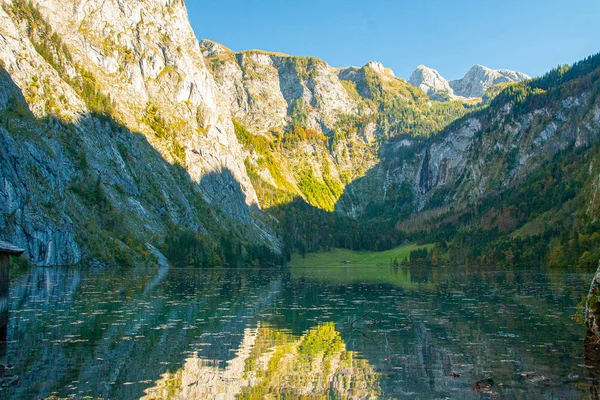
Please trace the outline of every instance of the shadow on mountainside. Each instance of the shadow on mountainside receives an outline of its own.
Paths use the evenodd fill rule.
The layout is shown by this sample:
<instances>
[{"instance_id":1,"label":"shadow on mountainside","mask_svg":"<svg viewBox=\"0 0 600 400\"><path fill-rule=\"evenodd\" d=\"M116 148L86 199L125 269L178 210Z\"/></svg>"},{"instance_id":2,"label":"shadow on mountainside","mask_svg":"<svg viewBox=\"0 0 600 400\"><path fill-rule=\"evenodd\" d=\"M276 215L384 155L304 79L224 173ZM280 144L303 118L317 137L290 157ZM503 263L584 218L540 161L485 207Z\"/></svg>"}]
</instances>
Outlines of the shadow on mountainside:
<instances>
[{"instance_id":1,"label":"shadow on mountainside","mask_svg":"<svg viewBox=\"0 0 600 400\"><path fill-rule=\"evenodd\" d=\"M166 237L182 230L188 230L203 238L211 252L212 262L226 262L221 247L222 238L239 244L260 246L276 244L275 235L258 218L261 213L256 206L247 206L245 193L231 172L226 169L205 173L197 183L181 165L168 162L142 133L131 131L108 115L96 114L77 115L67 122L55 113L39 120L34 116L21 90L4 69L0 68L0 97L5 99L0 115L0 238L25 248L30 261L41 266L74 264L91 257L115 263L130 263L137 259L142 260L148 256L147 242L161 248ZM189 149L191 157L198 157L194 149Z\"/></svg>"},{"instance_id":2,"label":"shadow on mountainside","mask_svg":"<svg viewBox=\"0 0 600 400\"><path fill-rule=\"evenodd\" d=\"M384 144L379 151L379 162L361 177L348 184L335 204L336 214L314 209L299 199L270 209L282 221L285 244L301 253L333 247L375 250L386 249L407 239L447 244L453 240L458 262L507 263L543 263L553 247L557 252L557 262L562 265L596 265L591 261L600 257L595 244L586 242L572 253L569 238L578 242L578 231L590 237L598 228L590 220L597 207L595 186L588 177L595 168L599 155L598 139L600 86L598 82L600 54L568 67L560 68L534 80L505 87L485 106L455 121L431 138L424 139L401 135ZM562 257L562 252L571 252L569 256Z\"/></svg>"}]
</instances>

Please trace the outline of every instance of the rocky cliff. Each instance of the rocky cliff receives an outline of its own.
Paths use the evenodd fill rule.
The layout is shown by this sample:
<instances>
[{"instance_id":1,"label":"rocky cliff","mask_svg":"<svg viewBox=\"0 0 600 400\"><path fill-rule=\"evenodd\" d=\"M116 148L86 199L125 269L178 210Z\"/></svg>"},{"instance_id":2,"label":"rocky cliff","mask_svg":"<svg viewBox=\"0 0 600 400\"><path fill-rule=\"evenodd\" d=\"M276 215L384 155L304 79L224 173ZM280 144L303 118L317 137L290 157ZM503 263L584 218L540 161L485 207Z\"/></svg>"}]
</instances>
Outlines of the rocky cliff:
<instances>
[{"instance_id":1,"label":"rocky cliff","mask_svg":"<svg viewBox=\"0 0 600 400\"><path fill-rule=\"evenodd\" d=\"M183 1L143 1L132 4L119 1L38 1L4 0L0 12L0 40L1 80L0 111L2 115L0 166L2 177L0 188L0 230L3 238L27 248L31 260L40 265L75 264L99 240L98 246L129 247L128 240L143 243L151 238L164 236L168 224L185 226L201 232L213 230L214 226L232 223L246 235L278 248L277 239L260 221L256 194L245 170L243 150L235 135L228 108L219 107L222 101L188 21ZM109 222L105 220L110 213L115 213Z\"/></svg>"},{"instance_id":2,"label":"rocky cliff","mask_svg":"<svg viewBox=\"0 0 600 400\"><path fill-rule=\"evenodd\" d=\"M500 83L513 82L521 82L531 78L527 75L523 73L502 69L498 70L494 70L481 65L475 65L470 69L462 79L451 81L449 83L455 94L455 95L467 98L473 98L482 97L489 88Z\"/></svg>"},{"instance_id":3,"label":"rocky cliff","mask_svg":"<svg viewBox=\"0 0 600 400\"><path fill-rule=\"evenodd\" d=\"M449 81L442 77L440 73L436 70L420 64L412 74L408 82L412 85L419 88L428 95L431 99L441 101L460 98L461 97L454 93Z\"/></svg>"}]
</instances>

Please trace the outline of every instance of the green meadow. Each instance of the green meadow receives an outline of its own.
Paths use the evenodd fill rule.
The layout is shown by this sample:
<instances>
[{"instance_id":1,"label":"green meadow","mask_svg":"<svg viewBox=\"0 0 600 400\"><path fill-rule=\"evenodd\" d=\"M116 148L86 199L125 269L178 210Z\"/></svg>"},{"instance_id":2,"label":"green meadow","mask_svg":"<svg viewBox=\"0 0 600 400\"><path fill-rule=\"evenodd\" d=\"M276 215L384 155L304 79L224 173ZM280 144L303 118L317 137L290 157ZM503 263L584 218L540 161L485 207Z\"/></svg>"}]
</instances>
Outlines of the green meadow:
<instances>
[{"instance_id":1,"label":"green meadow","mask_svg":"<svg viewBox=\"0 0 600 400\"><path fill-rule=\"evenodd\" d=\"M331 267L335 266L356 267L386 267L390 266L392 260L396 259L400 262L406 258L408 258L411 251L425 248L430 249L434 246L432 244L424 245L409 244L400 246L390 250L380 252L362 251L353 251L345 249L333 249L327 252L308 253L305 257L295 254L289 264L291 268L298 267ZM343 264L343 261L349 261L349 264Z\"/></svg>"},{"instance_id":2,"label":"green meadow","mask_svg":"<svg viewBox=\"0 0 600 400\"><path fill-rule=\"evenodd\" d=\"M336 249L326 252L310 253L303 257L295 254L289 264L292 274L296 278L304 278L329 283L345 284L356 282L386 283L404 287L422 287L423 284L412 282L409 267L392 267L390 262L394 259L401 261L408 257L412 250L426 248L431 249L434 245L419 245L411 244L397 247L388 251L376 252L363 251L357 252L344 249Z\"/></svg>"}]
</instances>

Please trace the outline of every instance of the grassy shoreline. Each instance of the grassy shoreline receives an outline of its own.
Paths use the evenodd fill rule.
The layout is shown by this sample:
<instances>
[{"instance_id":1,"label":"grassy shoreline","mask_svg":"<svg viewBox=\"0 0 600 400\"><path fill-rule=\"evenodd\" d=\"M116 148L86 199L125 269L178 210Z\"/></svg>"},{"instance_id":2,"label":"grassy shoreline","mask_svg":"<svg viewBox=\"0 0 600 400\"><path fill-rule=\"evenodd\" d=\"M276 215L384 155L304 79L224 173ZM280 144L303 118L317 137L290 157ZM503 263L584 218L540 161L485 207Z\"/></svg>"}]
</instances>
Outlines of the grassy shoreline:
<instances>
[{"instance_id":1,"label":"grassy shoreline","mask_svg":"<svg viewBox=\"0 0 600 400\"><path fill-rule=\"evenodd\" d=\"M307 253L305 257L302 257L298 254L294 254L291 260L288 265L293 268L326 267L342 266L345 267L375 267L390 266L391 261L394 259L401 261L409 257L411 251L425 248L432 249L434 245L430 244L423 245L410 244L406 245L402 245L390 250L378 252L366 251L355 251L336 248L326 252ZM344 265L343 261L350 261Z\"/></svg>"}]
</instances>

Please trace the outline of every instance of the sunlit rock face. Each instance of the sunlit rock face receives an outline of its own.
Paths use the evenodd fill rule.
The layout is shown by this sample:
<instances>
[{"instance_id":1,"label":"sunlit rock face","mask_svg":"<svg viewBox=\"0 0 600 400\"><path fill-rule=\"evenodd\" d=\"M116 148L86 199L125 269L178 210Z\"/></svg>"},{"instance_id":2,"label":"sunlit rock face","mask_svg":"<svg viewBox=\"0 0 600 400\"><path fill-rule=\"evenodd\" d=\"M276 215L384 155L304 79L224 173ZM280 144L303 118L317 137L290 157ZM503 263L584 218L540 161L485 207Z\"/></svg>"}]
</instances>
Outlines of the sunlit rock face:
<instances>
[{"instance_id":1,"label":"sunlit rock face","mask_svg":"<svg viewBox=\"0 0 600 400\"><path fill-rule=\"evenodd\" d=\"M277 238L255 218L259 213L256 194L245 170L245 154L235 135L228 108L219 107L220 95L206 67L197 41L190 26L183 1L43 1L5 0L0 10L0 113L4 122L0 128L0 200L0 228L4 238L25 248L30 259L38 265L63 265L78 263L84 255L81 232L87 232L95 212L77 188L92 187L96 181L116 209L124 215L123 222L141 238L164 234L166 220L206 232L207 209L198 207L199 201L209 204L208 215L218 210L221 222L232 220L250 238L278 248Z\"/></svg>"},{"instance_id":2,"label":"sunlit rock face","mask_svg":"<svg viewBox=\"0 0 600 400\"><path fill-rule=\"evenodd\" d=\"M420 65L412 74L408 82L412 85L421 89L433 100L440 100L455 99L459 97L455 95L453 90L450 86L450 82L441 76L437 70L421 65Z\"/></svg>"},{"instance_id":3,"label":"sunlit rock face","mask_svg":"<svg viewBox=\"0 0 600 400\"><path fill-rule=\"evenodd\" d=\"M455 94L455 95L467 98L471 98L482 97L489 88L494 85L507 82L520 82L532 78L523 73L504 69L494 70L481 65L474 65L462 79L451 81L449 83Z\"/></svg>"},{"instance_id":4,"label":"sunlit rock face","mask_svg":"<svg viewBox=\"0 0 600 400\"><path fill-rule=\"evenodd\" d=\"M319 325L298 338L288 332L266 327L246 330L243 341L234 359L228 362L224 369L197 358L188 359L181 370L173 374L165 374L155 387L147 390L147 395L144 399L219 399L282 397L312 397L329 396L351 399L375 399L381 395L380 376L366 360L358 358L356 354L348 350L332 322Z\"/></svg>"},{"instance_id":5,"label":"sunlit rock face","mask_svg":"<svg viewBox=\"0 0 600 400\"><path fill-rule=\"evenodd\" d=\"M333 130L340 115L356 112L358 101L351 98L338 77L338 70L328 65L324 61L310 57L294 57L279 53L274 53L252 50L236 53L215 42L203 40L200 44L208 66L215 77L216 84L223 94L221 106L230 109L233 117L253 132L263 132L273 128L284 128L296 111L306 109L306 126L321 131Z\"/></svg>"},{"instance_id":6,"label":"sunlit rock face","mask_svg":"<svg viewBox=\"0 0 600 400\"><path fill-rule=\"evenodd\" d=\"M463 100L483 97L486 91L491 87L500 83L513 82L520 82L532 78L525 74L505 69L495 70L480 65L476 65L471 68L462 79L447 81L437 70L421 65L413 72L408 82L412 85L421 89L432 99L441 101L454 100Z\"/></svg>"}]
</instances>

